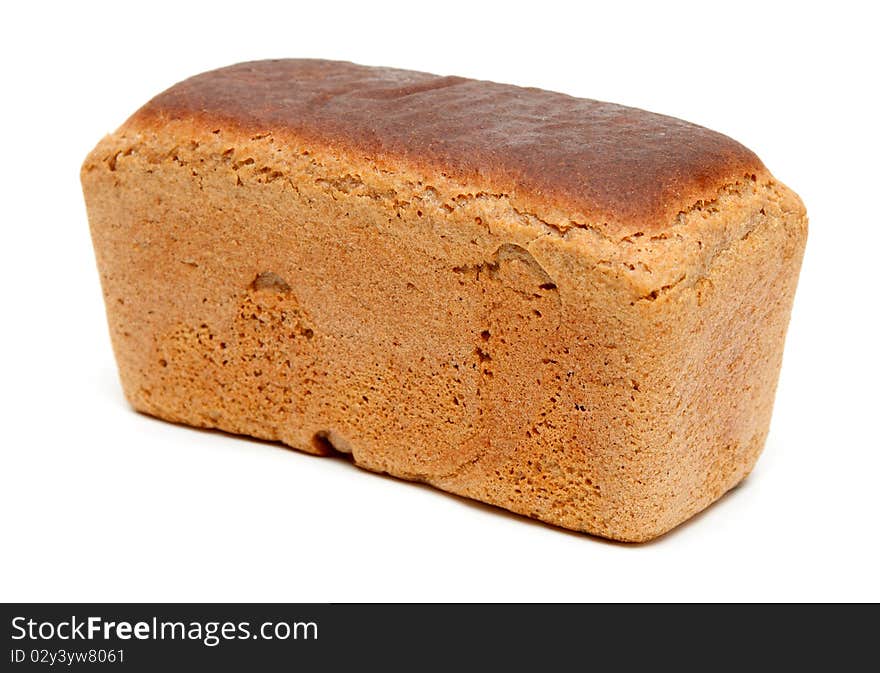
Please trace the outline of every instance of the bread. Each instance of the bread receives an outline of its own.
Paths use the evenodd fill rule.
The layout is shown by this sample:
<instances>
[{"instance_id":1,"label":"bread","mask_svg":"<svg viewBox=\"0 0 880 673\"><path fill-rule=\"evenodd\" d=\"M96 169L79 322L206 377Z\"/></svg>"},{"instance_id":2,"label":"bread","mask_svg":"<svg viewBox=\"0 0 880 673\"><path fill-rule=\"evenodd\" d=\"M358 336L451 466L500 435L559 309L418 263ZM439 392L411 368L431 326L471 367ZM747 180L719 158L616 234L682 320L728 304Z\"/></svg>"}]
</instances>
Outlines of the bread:
<instances>
[{"instance_id":1,"label":"bread","mask_svg":"<svg viewBox=\"0 0 880 673\"><path fill-rule=\"evenodd\" d=\"M136 410L172 421L277 441L314 454L346 453L362 468L420 482L567 528L624 541L650 540L696 514L742 480L752 469L765 441L807 227L804 206L747 148L722 135L672 117L556 93L459 78L317 60L279 60L240 64L193 77L156 96L90 153L80 174L124 394Z\"/></svg>"}]
</instances>

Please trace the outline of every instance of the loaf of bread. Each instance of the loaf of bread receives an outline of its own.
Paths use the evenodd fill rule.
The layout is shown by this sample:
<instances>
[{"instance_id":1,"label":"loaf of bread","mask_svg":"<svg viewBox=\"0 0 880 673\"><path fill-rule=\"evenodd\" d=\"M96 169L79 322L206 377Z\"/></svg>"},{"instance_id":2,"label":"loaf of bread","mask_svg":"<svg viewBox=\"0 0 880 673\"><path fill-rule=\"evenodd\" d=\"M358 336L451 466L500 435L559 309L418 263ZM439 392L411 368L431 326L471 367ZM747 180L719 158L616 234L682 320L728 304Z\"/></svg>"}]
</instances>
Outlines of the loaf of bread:
<instances>
[{"instance_id":1,"label":"loaf of bread","mask_svg":"<svg viewBox=\"0 0 880 673\"><path fill-rule=\"evenodd\" d=\"M797 196L774 178L753 153L727 137L684 121L618 105L489 82L319 60L274 60L235 65L184 80L147 103L87 156L81 175L115 354L125 395L136 410L171 421L274 440L314 454L346 453L362 468L421 482L560 526L627 542L657 537L709 505L749 474L765 442L807 228L805 210Z\"/></svg>"}]
</instances>

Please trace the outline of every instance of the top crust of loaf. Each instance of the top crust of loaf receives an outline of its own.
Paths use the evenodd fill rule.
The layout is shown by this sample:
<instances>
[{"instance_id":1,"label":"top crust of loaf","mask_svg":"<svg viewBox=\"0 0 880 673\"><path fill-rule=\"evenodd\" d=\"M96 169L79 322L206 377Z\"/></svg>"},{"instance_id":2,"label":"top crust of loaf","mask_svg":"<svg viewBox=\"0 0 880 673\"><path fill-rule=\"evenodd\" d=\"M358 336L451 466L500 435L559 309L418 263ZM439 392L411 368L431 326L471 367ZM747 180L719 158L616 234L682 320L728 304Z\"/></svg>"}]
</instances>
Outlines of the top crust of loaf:
<instances>
[{"instance_id":1,"label":"top crust of loaf","mask_svg":"<svg viewBox=\"0 0 880 673\"><path fill-rule=\"evenodd\" d=\"M543 214L552 213L567 220L567 226L587 226L613 236L635 231L652 232L666 230L676 218L701 202L713 200L723 188L748 181L772 179L754 153L724 135L678 119L633 108L536 89L417 72L322 60L286 59L243 63L191 77L155 97L127 121L122 129L147 130L177 120L290 139L297 148L318 143L319 147L369 160L382 170L414 170L428 177L439 174L494 194L503 194Z\"/></svg>"}]
</instances>

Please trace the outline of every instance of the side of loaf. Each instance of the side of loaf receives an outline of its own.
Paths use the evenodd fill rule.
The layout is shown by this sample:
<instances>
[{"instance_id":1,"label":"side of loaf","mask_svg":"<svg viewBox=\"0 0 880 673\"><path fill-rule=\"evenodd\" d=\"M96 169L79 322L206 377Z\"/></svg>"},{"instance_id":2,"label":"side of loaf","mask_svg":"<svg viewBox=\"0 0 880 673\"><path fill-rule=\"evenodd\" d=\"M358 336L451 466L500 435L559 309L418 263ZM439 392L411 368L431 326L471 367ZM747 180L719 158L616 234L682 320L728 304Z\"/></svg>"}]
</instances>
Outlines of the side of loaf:
<instances>
[{"instance_id":1,"label":"side of loaf","mask_svg":"<svg viewBox=\"0 0 880 673\"><path fill-rule=\"evenodd\" d=\"M135 409L167 420L273 440L313 454L348 453L359 467L421 482L557 525L619 540L642 541L658 536L703 509L744 478L755 464L767 434L788 320L806 237L806 214L800 201L745 148L706 129L645 112L516 87L330 62L293 60L242 64L189 79L155 98L91 152L81 175L115 354L125 395Z\"/></svg>"}]
</instances>

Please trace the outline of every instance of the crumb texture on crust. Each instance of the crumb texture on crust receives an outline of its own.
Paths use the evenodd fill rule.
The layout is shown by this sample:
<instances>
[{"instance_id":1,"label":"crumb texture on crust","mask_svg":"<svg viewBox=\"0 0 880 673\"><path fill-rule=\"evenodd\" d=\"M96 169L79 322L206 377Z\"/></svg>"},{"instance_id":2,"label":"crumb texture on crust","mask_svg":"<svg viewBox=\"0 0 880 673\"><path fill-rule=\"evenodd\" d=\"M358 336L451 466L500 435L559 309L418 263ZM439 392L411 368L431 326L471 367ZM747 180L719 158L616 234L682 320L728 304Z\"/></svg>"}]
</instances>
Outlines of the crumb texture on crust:
<instances>
[{"instance_id":1,"label":"crumb texture on crust","mask_svg":"<svg viewBox=\"0 0 880 673\"><path fill-rule=\"evenodd\" d=\"M589 223L613 234L625 229L651 230L663 227L698 201L709 199L723 186L766 171L754 153L726 136L685 121L633 108L536 89L396 69L361 66L346 62L300 59L286 59L243 63L191 77L157 96L132 117L130 125L161 125L170 119L191 119L220 128L238 127L251 133L295 136L299 144L318 143L334 150L371 158L384 167L399 168L401 164L448 176L491 192L505 193L535 210L559 214L570 223Z\"/></svg>"}]
</instances>

